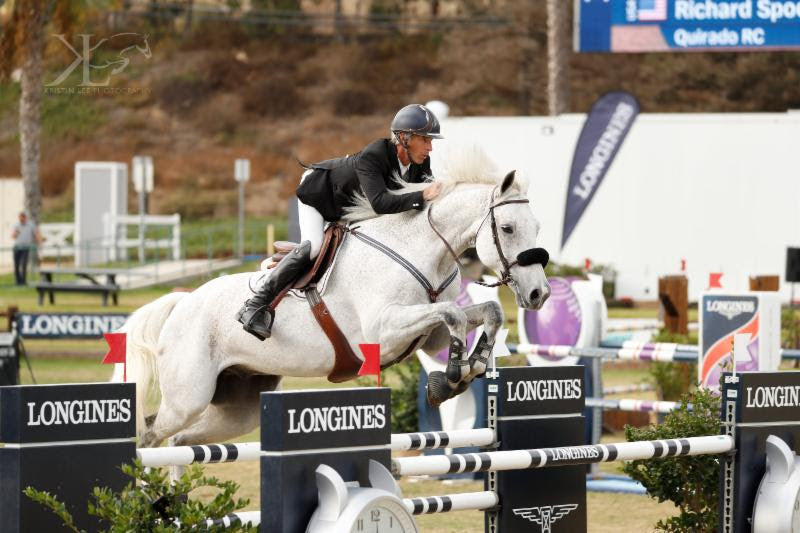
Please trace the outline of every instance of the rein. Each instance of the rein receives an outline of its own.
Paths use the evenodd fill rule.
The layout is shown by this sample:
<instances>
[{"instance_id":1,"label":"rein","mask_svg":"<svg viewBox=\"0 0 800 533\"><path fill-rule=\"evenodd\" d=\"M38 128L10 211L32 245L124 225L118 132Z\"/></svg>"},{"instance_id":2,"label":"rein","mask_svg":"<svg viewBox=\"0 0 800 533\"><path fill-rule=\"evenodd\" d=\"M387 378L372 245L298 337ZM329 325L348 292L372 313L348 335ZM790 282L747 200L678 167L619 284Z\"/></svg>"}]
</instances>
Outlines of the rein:
<instances>
[{"instance_id":1,"label":"rein","mask_svg":"<svg viewBox=\"0 0 800 533\"><path fill-rule=\"evenodd\" d=\"M432 284L422 272L409 261L389 247L379 241L360 232L355 228L347 228L345 230L361 241L381 252L397 263L409 272L420 284L424 288L431 303L435 303L442 292L455 280L459 272L458 266L435 290Z\"/></svg>"},{"instance_id":2,"label":"rein","mask_svg":"<svg viewBox=\"0 0 800 533\"><path fill-rule=\"evenodd\" d=\"M477 231L479 232L487 217L490 217L492 230L493 242L497 251L503 267L501 274L501 278L496 282L491 284L480 281L473 281L477 284L491 288L503 285L507 285L513 281L510 274L510 269L519 264L519 259L509 263L502 250L500 244L496 221L494 213L494 209L507 204L516 204L529 203L529 199L513 199L499 202L490 206L486 215L479 226ZM459 260L458 256L442 234L438 231L433 222L432 215L432 210L433 204L428 208L427 219L431 228L437 236L444 244L456 263L459 264ZM491 197L494 201L494 190Z\"/></svg>"}]
</instances>

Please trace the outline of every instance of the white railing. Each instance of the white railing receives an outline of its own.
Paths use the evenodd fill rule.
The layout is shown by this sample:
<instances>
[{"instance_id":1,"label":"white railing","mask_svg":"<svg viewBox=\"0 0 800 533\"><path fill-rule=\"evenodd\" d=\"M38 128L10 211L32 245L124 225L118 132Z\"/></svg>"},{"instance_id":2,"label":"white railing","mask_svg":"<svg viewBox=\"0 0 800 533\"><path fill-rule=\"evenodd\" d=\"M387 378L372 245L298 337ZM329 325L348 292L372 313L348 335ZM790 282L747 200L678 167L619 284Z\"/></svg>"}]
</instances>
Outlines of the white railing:
<instances>
[{"instance_id":1,"label":"white railing","mask_svg":"<svg viewBox=\"0 0 800 533\"><path fill-rule=\"evenodd\" d=\"M118 215L106 213L103 217L105 232L104 246L110 251L110 261L124 260L127 256L127 250L131 248L138 249L140 262L144 260L144 251L150 249L169 249L172 260L179 260L181 253L181 234L180 225L181 219L179 214L167 215ZM148 227L163 226L171 228L170 238L160 239L147 239L144 235ZM132 238L127 236L128 226L139 226L139 236Z\"/></svg>"},{"instance_id":2,"label":"white railing","mask_svg":"<svg viewBox=\"0 0 800 533\"><path fill-rule=\"evenodd\" d=\"M43 241L38 250L39 257L70 257L75 255L75 246L70 240L74 238L75 228L74 223L43 223L38 227Z\"/></svg>"}]
</instances>

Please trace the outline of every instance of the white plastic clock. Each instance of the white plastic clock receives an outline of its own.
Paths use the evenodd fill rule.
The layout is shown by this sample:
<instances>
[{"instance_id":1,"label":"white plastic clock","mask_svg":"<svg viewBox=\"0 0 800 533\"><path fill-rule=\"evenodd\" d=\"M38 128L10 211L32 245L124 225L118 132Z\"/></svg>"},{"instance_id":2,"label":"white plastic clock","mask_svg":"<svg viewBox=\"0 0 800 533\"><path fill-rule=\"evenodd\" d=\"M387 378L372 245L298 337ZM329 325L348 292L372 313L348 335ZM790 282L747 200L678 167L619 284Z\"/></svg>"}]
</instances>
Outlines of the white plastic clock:
<instances>
[{"instance_id":1,"label":"white plastic clock","mask_svg":"<svg viewBox=\"0 0 800 533\"><path fill-rule=\"evenodd\" d=\"M308 525L306 533L420 533L413 516L404 505L400 489L389 471L377 461L369 460L369 477L371 487L360 487L358 482L345 482L333 468L323 464L316 469L316 477L319 494L319 504Z\"/></svg>"}]
</instances>

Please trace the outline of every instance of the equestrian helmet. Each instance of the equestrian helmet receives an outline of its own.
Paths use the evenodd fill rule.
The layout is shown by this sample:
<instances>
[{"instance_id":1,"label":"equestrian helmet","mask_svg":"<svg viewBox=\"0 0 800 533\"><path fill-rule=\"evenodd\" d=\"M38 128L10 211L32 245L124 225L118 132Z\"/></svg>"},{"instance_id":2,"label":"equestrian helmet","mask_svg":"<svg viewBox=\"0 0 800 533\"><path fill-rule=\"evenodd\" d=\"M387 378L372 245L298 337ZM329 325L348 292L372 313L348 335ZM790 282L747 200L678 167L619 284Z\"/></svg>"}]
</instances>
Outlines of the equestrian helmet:
<instances>
[{"instance_id":1,"label":"equestrian helmet","mask_svg":"<svg viewBox=\"0 0 800 533\"><path fill-rule=\"evenodd\" d=\"M440 132L440 125L438 120L435 116L426 106L419 104L412 104L404 107L398 111L393 120L390 128L393 133L401 132L439 139L443 138Z\"/></svg>"}]
</instances>

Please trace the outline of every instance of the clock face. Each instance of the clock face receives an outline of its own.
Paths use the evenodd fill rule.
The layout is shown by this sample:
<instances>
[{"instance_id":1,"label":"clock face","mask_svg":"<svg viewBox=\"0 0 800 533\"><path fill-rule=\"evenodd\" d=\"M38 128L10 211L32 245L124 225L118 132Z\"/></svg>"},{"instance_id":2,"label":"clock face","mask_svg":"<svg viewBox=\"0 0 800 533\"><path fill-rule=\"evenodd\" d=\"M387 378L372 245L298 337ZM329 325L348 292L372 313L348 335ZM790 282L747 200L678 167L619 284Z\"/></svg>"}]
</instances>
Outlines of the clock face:
<instances>
[{"instance_id":1,"label":"clock face","mask_svg":"<svg viewBox=\"0 0 800 533\"><path fill-rule=\"evenodd\" d=\"M350 533L409 533L416 532L417 528L407 510L398 503L390 500L381 500L373 503L364 508L356 518L351 529Z\"/></svg>"}]
</instances>

